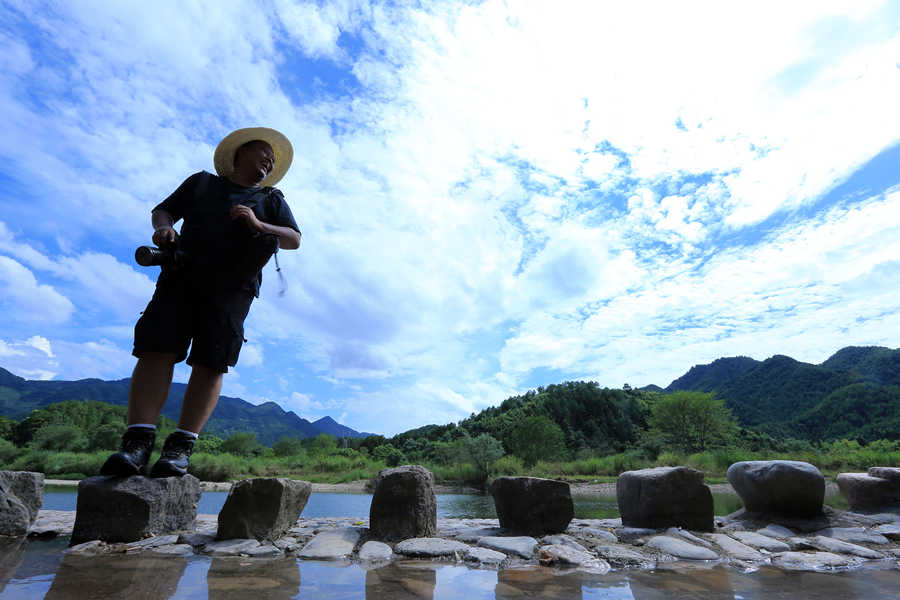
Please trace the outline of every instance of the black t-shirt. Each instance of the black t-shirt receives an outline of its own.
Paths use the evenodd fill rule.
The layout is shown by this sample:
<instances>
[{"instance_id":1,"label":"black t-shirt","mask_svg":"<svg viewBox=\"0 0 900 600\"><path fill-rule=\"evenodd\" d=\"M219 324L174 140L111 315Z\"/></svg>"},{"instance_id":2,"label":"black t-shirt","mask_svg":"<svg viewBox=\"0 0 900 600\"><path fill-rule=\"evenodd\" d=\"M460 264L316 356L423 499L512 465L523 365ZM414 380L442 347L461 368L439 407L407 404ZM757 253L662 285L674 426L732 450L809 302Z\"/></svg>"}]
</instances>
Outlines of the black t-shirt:
<instances>
[{"instance_id":1,"label":"black t-shirt","mask_svg":"<svg viewBox=\"0 0 900 600\"><path fill-rule=\"evenodd\" d=\"M208 276L227 273L229 265L234 262L252 232L243 220L232 220L230 214L231 207L241 204L249 206L260 221L273 225L288 227L300 232L282 192L274 187L258 188L244 188L222 177L202 171L190 176L167 198L152 210L164 210L171 215L174 221L183 220L180 233L180 249L188 256L193 276ZM235 284L258 295L261 279L261 271L253 281ZM227 277L218 277L217 282L227 281Z\"/></svg>"}]
</instances>

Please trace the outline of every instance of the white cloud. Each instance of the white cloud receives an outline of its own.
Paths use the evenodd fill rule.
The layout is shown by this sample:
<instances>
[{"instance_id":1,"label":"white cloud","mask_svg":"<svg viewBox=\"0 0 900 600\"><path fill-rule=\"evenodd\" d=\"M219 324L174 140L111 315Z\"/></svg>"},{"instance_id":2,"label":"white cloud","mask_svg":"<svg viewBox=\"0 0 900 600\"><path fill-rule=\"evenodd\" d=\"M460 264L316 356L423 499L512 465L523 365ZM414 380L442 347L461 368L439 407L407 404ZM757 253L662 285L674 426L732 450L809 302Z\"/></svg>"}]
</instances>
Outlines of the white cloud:
<instances>
[{"instance_id":1,"label":"white cloud","mask_svg":"<svg viewBox=\"0 0 900 600\"><path fill-rule=\"evenodd\" d=\"M73 304L51 286L39 283L31 271L13 259L0 255L0 310L7 315L15 315L16 320L57 324L68 320L74 310Z\"/></svg>"},{"instance_id":2,"label":"white cloud","mask_svg":"<svg viewBox=\"0 0 900 600\"><path fill-rule=\"evenodd\" d=\"M24 343L44 353L50 358L55 358L52 350L50 341L48 339L41 336L33 336Z\"/></svg>"}]
</instances>

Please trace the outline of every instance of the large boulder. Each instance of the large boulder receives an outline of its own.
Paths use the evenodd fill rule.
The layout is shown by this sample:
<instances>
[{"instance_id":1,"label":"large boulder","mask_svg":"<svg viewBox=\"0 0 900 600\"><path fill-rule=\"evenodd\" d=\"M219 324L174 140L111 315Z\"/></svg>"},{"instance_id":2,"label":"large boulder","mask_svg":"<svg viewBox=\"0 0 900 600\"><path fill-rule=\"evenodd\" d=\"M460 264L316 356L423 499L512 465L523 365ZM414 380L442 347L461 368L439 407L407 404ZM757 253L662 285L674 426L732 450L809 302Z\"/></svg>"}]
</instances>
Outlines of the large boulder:
<instances>
[{"instance_id":1,"label":"large boulder","mask_svg":"<svg viewBox=\"0 0 900 600\"><path fill-rule=\"evenodd\" d=\"M491 492L501 527L531 536L558 533L565 531L574 515L574 507L568 483L554 480L530 477L498 477L491 484Z\"/></svg>"},{"instance_id":2,"label":"large boulder","mask_svg":"<svg viewBox=\"0 0 900 600\"><path fill-rule=\"evenodd\" d=\"M370 509L370 532L372 537L379 540L396 541L412 538L433 537L437 534L436 520L437 510L434 489L434 476L430 471L420 465L409 465L383 470L376 477Z\"/></svg>"},{"instance_id":3,"label":"large boulder","mask_svg":"<svg viewBox=\"0 0 900 600\"><path fill-rule=\"evenodd\" d=\"M44 475L39 473L20 471L0 471L0 535L11 536L22 536L26 534L30 525L33 524L43 503L43 495Z\"/></svg>"},{"instance_id":4,"label":"large boulder","mask_svg":"<svg viewBox=\"0 0 900 600\"><path fill-rule=\"evenodd\" d=\"M895 508L900 506L900 468L882 467L872 467L865 473L840 473L836 480L838 487L852 509L869 511Z\"/></svg>"},{"instance_id":5,"label":"large boulder","mask_svg":"<svg viewBox=\"0 0 900 600\"><path fill-rule=\"evenodd\" d=\"M307 482L281 478L259 478L235 482L218 516L217 539L239 539L275 540L283 536L297 521L310 496L311 484Z\"/></svg>"},{"instance_id":6,"label":"large boulder","mask_svg":"<svg viewBox=\"0 0 900 600\"><path fill-rule=\"evenodd\" d=\"M702 472L688 467L678 466L674 467L661 467L625 472L618 477L616 489L618 505L623 523L626 527L655 528L682 527L689 530L712 531L714 526L712 494L708 486L703 483L704 476Z\"/></svg>"},{"instance_id":7,"label":"large boulder","mask_svg":"<svg viewBox=\"0 0 900 600\"><path fill-rule=\"evenodd\" d=\"M806 517L822 515L825 483L822 473L814 466L806 462L781 460L768 461L744 461L732 464L727 471L727 479L740 497L747 511L753 513L779 516Z\"/></svg>"},{"instance_id":8,"label":"large boulder","mask_svg":"<svg viewBox=\"0 0 900 600\"><path fill-rule=\"evenodd\" d=\"M71 539L72 546L91 540L101 540L109 542L132 542L148 536L192 528L196 517L197 506L201 493L199 481L190 474L182 477L150 478L140 476L124 477L96 476L82 480L78 487L76 517Z\"/></svg>"}]
</instances>

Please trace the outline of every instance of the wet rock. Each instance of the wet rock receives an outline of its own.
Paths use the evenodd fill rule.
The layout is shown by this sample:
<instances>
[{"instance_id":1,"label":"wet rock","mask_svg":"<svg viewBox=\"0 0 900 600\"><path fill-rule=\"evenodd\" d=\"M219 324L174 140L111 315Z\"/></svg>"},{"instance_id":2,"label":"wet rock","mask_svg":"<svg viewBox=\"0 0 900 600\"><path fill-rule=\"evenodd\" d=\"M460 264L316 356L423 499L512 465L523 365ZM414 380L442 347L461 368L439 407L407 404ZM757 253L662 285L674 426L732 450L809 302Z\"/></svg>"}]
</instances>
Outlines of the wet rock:
<instances>
[{"instance_id":1,"label":"wet rock","mask_svg":"<svg viewBox=\"0 0 900 600\"><path fill-rule=\"evenodd\" d=\"M298 553L299 558L322 560L342 560L351 556L360 536L359 530L351 527L344 527L335 529L323 531L315 536Z\"/></svg>"},{"instance_id":2,"label":"wet rock","mask_svg":"<svg viewBox=\"0 0 900 600\"><path fill-rule=\"evenodd\" d=\"M478 547L470 547L463 553L463 559L467 562L473 562L486 565L498 565L504 561L507 557L504 553L486 548Z\"/></svg>"},{"instance_id":3,"label":"wet rock","mask_svg":"<svg viewBox=\"0 0 900 600\"><path fill-rule=\"evenodd\" d=\"M896 541L900 541L900 524L896 523L891 523L887 524L883 524L876 527L873 532L882 535L891 540Z\"/></svg>"},{"instance_id":4,"label":"wet rock","mask_svg":"<svg viewBox=\"0 0 900 600\"><path fill-rule=\"evenodd\" d=\"M626 543L633 543L637 540L655 535L661 532L661 529L630 527L623 527L618 529L617 529L615 533L619 540Z\"/></svg>"},{"instance_id":5,"label":"wet rock","mask_svg":"<svg viewBox=\"0 0 900 600\"><path fill-rule=\"evenodd\" d=\"M868 531L862 527L835 527L823 529L815 532L813 534L853 543L865 543L881 545L889 544L888 538L878 533Z\"/></svg>"},{"instance_id":6,"label":"wet rock","mask_svg":"<svg viewBox=\"0 0 900 600\"><path fill-rule=\"evenodd\" d=\"M880 559L885 557L880 553L865 547L821 535L817 535L810 539L810 543L814 545L817 549L837 553L854 555L869 559Z\"/></svg>"},{"instance_id":7,"label":"wet rock","mask_svg":"<svg viewBox=\"0 0 900 600\"><path fill-rule=\"evenodd\" d=\"M176 544L179 539L179 535L165 535L161 536L156 536L124 545L124 551L127 553L133 553L161 546Z\"/></svg>"},{"instance_id":8,"label":"wet rock","mask_svg":"<svg viewBox=\"0 0 900 600\"><path fill-rule=\"evenodd\" d=\"M43 474L23 471L0 471L0 535L9 536L24 536L35 521L43 501L43 486L44 478Z\"/></svg>"},{"instance_id":9,"label":"wet rock","mask_svg":"<svg viewBox=\"0 0 900 600\"><path fill-rule=\"evenodd\" d=\"M798 537L791 537L786 540L790 546L791 550L815 550L818 548L812 544L808 538Z\"/></svg>"},{"instance_id":10,"label":"wet rock","mask_svg":"<svg viewBox=\"0 0 900 600\"><path fill-rule=\"evenodd\" d=\"M358 555L359 560L371 562L384 561L388 561L392 559L393 552L390 546L384 543L376 541L367 541L360 549Z\"/></svg>"},{"instance_id":11,"label":"wet rock","mask_svg":"<svg viewBox=\"0 0 900 600\"><path fill-rule=\"evenodd\" d=\"M546 565L553 565L561 567L568 567L595 574L607 574L611 568L607 562L585 551L565 545L547 545L541 547L538 552L540 563Z\"/></svg>"},{"instance_id":12,"label":"wet rock","mask_svg":"<svg viewBox=\"0 0 900 600\"><path fill-rule=\"evenodd\" d=\"M647 528L664 528L675 526L698 531L713 531L713 501L710 489L703 482L704 474L694 468L680 467L661 467L625 472L618 477L616 489L618 506L624 526Z\"/></svg>"},{"instance_id":13,"label":"wet rock","mask_svg":"<svg viewBox=\"0 0 900 600\"><path fill-rule=\"evenodd\" d=\"M257 547L250 549L245 553L249 556L259 558L275 558L284 556L284 552L273 544L262 544Z\"/></svg>"},{"instance_id":14,"label":"wet rock","mask_svg":"<svg viewBox=\"0 0 900 600\"><path fill-rule=\"evenodd\" d=\"M711 547L711 543L709 541L702 539L683 529L679 528L670 528L665 531L665 534L671 537L681 538L689 542L709 548Z\"/></svg>"},{"instance_id":15,"label":"wet rock","mask_svg":"<svg viewBox=\"0 0 900 600\"><path fill-rule=\"evenodd\" d=\"M743 461L731 465L727 472L728 481L740 497L747 511L761 514L800 517L816 516L822 514L825 486L824 477L816 467L808 463L799 461L773 460L769 461Z\"/></svg>"},{"instance_id":16,"label":"wet rock","mask_svg":"<svg viewBox=\"0 0 900 600\"><path fill-rule=\"evenodd\" d=\"M525 558L533 558L534 550L538 543L535 538L526 536L518 536L516 537L485 537L478 540L477 545L483 547L499 551L509 555L513 555Z\"/></svg>"},{"instance_id":17,"label":"wet rock","mask_svg":"<svg viewBox=\"0 0 900 600\"><path fill-rule=\"evenodd\" d=\"M790 546L786 543L755 532L742 532L736 531L729 534L743 543L754 548L766 550L770 552L781 552L790 550Z\"/></svg>"},{"instance_id":18,"label":"wet rock","mask_svg":"<svg viewBox=\"0 0 900 600\"><path fill-rule=\"evenodd\" d=\"M491 492L501 527L511 531L533 535L560 533L565 531L574 515L574 505L571 497L569 484L561 481L530 477L497 477L491 484Z\"/></svg>"},{"instance_id":19,"label":"wet rock","mask_svg":"<svg viewBox=\"0 0 900 600\"><path fill-rule=\"evenodd\" d=\"M647 541L647 546L654 548L662 552L679 558L693 560L714 560L719 558L719 555L710 549L692 544L682 539L666 536L656 536Z\"/></svg>"},{"instance_id":20,"label":"wet rock","mask_svg":"<svg viewBox=\"0 0 900 600\"><path fill-rule=\"evenodd\" d=\"M465 528L458 531L453 537L458 540L470 543L476 543L480 538L500 535L503 533L503 529L499 527L489 527L485 528Z\"/></svg>"},{"instance_id":21,"label":"wet rock","mask_svg":"<svg viewBox=\"0 0 900 600\"><path fill-rule=\"evenodd\" d=\"M776 524L770 523L764 528L759 530L757 533L768 537L779 538L783 539L792 537L796 535L794 532L786 527Z\"/></svg>"},{"instance_id":22,"label":"wet rock","mask_svg":"<svg viewBox=\"0 0 900 600\"><path fill-rule=\"evenodd\" d=\"M650 569L655 567L655 561L648 557L638 552L618 546L606 545L601 545L594 548L598 556L606 560L614 566L618 568L627 568Z\"/></svg>"},{"instance_id":23,"label":"wet rock","mask_svg":"<svg viewBox=\"0 0 900 600\"><path fill-rule=\"evenodd\" d=\"M73 546L85 541L97 539L112 542L127 542L139 540L148 536L189 529L193 526L200 494L199 480L190 475L181 477L151 478L136 476L123 478L99 476L87 478L80 482L78 488L76 517L71 540Z\"/></svg>"},{"instance_id":24,"label":"wet rock","mask_svg":"<svg viewBox=\"0 0 900 600\"><path fill-rule=\"evenodd\" d=\"M295 537L289 536L284 536L273 542L274 545L281 550L286 553L290 553L294 552L299 549L300 545Z\"/></svg>"},{"instance_id":25,"label":"wet rock","mask_svg":"<svg viewBox=\"0 0 900 600\"><path fill-rule=\"evenodd\" d=\"M194 532L190 532L179 535L177 543L180 544L187 544L193 547L201 547L214 541L215 537L214 535Z\"/></svg>"},{"instance_id":26,"label":"wet rock","mask_svg":"<svg viewBox=\"0 0 900 600\"><path fill-rule=\"evenodd\" d=\"M258 478L240 481L234 483L218 516L217 539L251 538L259 540L275 540L282 536L295 524L307 502L311 491L311 483L283 478Z\"/></svg>"},{"instance_id":27,"label":"wet rock","mask_svg":"<svg viewBox=\"0 0 900 600\"><path fill-rule=\"evenodd\" d=\"M160 546L149 549L149 552L154 555L167 556L176 556L185 557L192 556L194 553L192 546L188 544L173 544L169 545Z\"/></svg>"},{"instance_id":28,"label":"wet rock","mask_svg":"<svg viewBox=\"0 0 900 600\"><path fill-rule=\"evenodd\" d=\"M75 511L40 510L35 521L28 529L28 535L32 537L38 537L43 538L54 537L58 535L70 535L73 529L75 520Z\"/></svg>"},{"instance_id":29,"label":"wet rock","mask_svg":"<svg viewBox=\"0 0 900 600\"><path fill-rule=\"evenodd\" d=\"M458 553L464 553L469 547L468 545L458 541L439 538L413 538L401 542L395 545L394 549L396 553L408 556L425 557L433 557L452 556Z\"/></svg>"},{"instance_id":30,"label":"wet rock","mask_svg":"<svg viewBox=\"0 0 900 600\"><path fill-rule=\"evenodd\" d=\"M604 529L589 527L585 527L578 532L582 535L588 536L609 542L617 542L619 541L617 537L614 533Z\"/></svg>"},{"instance_id":31,"label":"wet rock","mask_svg":"<svg viewBox=\"0 0 900 600\"><path fill-rule=\"evenodd\" d=\"M370 534L376 539L392 541L435 536L437 532L436 521L436 500L434 490L434 475L422 466L412 465L383 470L376 477L374 491L370 509Z\"/></svg>"},{"instance_id":32,"label":"wet rock","mask_svg":"<svg viewBox=\"0 0 900 600\"><path fill-rule=\"evenodd\" d=\"M106 554L109 552L109 548L108 544L100 540L93 540L74 545L65 550L65 554L89 556L102 554Z\"/></svg>"},{"instance_id":33,"label":"wet rock","mask_svg":"<svg viewBox=\"0 0 900 600\"><path fill-rule=\"evenodd\" d=\"M857 566L860 562L858 558L848 557L826 552L781 552L773 556L772 564L779 567L790 570L810 571L831 570Z\"/></svg>"},{"instance_id":34,"label":"wet rock","mask_svg":"<svg viewBox=\"0 0 900 600\"><path fill-rule=\"evenodd\" d=\"M744 561L759 562L767 561L769 559L758 551L749 546L742 543L725 534L717 534L708 534L709 538L726 553L729 557Z\"/></svg>"},{"instance_id":35,"label":"wet rock","mask_svg":"<svg viewBox=\"0 0 900 600\"><path fill-rule=\"evenodd\" d=\"M562 545L571 547L581 551L587 551L587 549L574 538L572 536L565 534L557 534L555 535L550 535L542 537L540 541L542 545Z\"/></svg>"},{"instance_id":36,"label":"wet rock","mask_svg":"<svg viewBox=\"0 0 900 600\"><path fill-rule=\"evenodd\" d=\"M852 509L869 511L900 506L900 478L896 474L900 469L893 469L885 467L874 467L869 469L867 473L842 473L837 476L836 481L841 493L847 500Z\"/></svg>"},{"instance_id":37,"label":"wet rock","mask_svg":"<svg viewBox=\"0 0 900 600\"><path fill-rule=\"evenodd\" d=\"M247 555L250 551L260 547L260 543L255 539L233 539L213 542L206 545L202 548L203 553L215 557L232 556Z\"/></svg>"}]
</instances>

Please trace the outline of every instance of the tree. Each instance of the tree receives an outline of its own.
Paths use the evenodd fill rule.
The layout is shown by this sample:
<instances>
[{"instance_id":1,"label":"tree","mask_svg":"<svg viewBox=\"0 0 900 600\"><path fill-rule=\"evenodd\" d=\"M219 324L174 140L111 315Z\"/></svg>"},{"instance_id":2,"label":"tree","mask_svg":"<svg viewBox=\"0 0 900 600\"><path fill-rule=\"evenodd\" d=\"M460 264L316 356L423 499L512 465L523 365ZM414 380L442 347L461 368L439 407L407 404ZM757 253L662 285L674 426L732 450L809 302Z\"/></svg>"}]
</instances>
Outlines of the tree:
<instances>
[{"instance_id":1,"label":"tree","mask_svg":"<svg viewBox=\"0 0 900 600\"><path fill-rule=\"evenodd\" d=\"M526 467L531 467L539 460L554 460L564 457L566 453L565 437L561 428L554 422L543 416L533 416L525 419L512 430L507 439L507 446L512 453L522 459Z\"/></svg>"},{"instance_id":2,"label":"tree","mask_svg":"<svg viewBox=\"0 0 900 600\"><path fill-rule=\"evenodd\" d=\"M389 444L383 444L374 448L372 455L374 459L384 462L388 467L395 467L405 462L405 457L402 452L402 451Z\"/></svg>"},{"instance_id":3,"label":"tree","mask_svg":"<svg viewBox=\"0 0 900 600\"><path fill-rule=\"evenodd\" d=\"M272 447L273 450L276 456L283 457L296 455L303 451L302 441L296 437L288 436L282 436Z\"/></svg>"},{"instance_id":4,"label":"tree","mask_svg":"<svg viewBox=\"0 0 900 600\"><path fill-rule=\"evenodd\" d=\"M74 425L56 424L49 424L37 430L34 435L31 442L31 447L42 450L79 452L87 449L88 442L81 429Z\"/></svg>"},{"instance_id":5,"label":"tree","mask_svg":"<svg viewBox=\"0 0 900 600\"><path fill-rule=\"evenodd\" d=\"M661 396L652 407L649 422L652 432L660 434L667 445L679 448L687 453L702 452L711 447L725 445L731 438L737 427L735 420L731 413L725 406L724 401L715 399L714 394L692 391L680 391L672 394Z\"/></svg>"},{"instance_id":6,"label":"tree","mask_svg":"<svg viewBox=\"0 0 900 600\"><path fill-rule=\"evenodd\" d=\"M457 442L460 461L470 463L476 471L481 487L483 488L490 473L490 468L495 461L504 455L503 447L500 441L486 433L473 437L466 433Z\"/></svg>"},{"instance_id":7,"label":"tree","mask_svg":"<svg viewBox=\"0 0 900 600\"><path fill-rule=\"evenodd\" d=\"M221 449L222 451L241 456L250 456L258 454L263 450L260 444L259 444L255 433L235 433L222 442Z\"/></svg>"}]
</instances>

